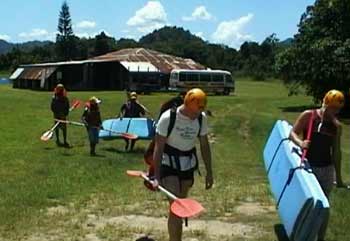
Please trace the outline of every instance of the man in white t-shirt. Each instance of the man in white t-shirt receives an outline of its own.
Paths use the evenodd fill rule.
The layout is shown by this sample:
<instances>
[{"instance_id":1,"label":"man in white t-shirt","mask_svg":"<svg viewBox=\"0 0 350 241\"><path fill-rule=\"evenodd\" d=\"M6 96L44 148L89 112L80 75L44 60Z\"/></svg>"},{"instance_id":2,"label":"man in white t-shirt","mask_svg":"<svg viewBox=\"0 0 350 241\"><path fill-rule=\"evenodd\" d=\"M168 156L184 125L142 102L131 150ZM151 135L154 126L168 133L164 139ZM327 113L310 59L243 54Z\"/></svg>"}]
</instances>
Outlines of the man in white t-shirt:
<instances>
[{"instance_id":1,"label":"man in white t-shirt","mask_svg":"<svg viewBox=\"0 0 350 241\"><path fill-rule=\"evenodd\" d=\"M194 172L198 167L198 161L195 146L195 142L198 137L200 143L201 155L205 165L206 173L205 185L206 189L210 189L213 185L213 181L211 161L211 153L207 135L208 129L207 122L207 118L203 111L204 111L207 102L206 95L201 89L196 88L188 91L184 99L184 104L177 108L176 111L170 109L162 114L158 122L156 130L155 148L153 156L155 164L155 173L154 188L161 182L164 187L180 198L185 198L194 181ZM169 241L181 241L182 233L182 219L169 212L168 223Z\"/></svg>"}]
</instances>

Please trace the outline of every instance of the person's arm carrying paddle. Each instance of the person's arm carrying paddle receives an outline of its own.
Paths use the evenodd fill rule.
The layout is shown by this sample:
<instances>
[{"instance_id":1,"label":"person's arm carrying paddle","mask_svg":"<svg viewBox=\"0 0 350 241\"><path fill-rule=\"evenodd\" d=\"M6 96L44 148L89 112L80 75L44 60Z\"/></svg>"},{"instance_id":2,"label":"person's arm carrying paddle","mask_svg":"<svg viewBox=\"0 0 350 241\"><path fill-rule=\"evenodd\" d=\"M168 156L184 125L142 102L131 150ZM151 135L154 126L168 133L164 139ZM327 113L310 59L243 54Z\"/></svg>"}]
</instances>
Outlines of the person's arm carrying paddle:
<instances>
[{"instance_id":1,"label":"person's arm carrying paddle","mask_svg":"<svg viewBox=\"0 0 350 241\"><path fill-rule=\"evenodd\" d=\"M206 174L205 187L206 189L210 189L212 187L214 180L213 182L212 167L211 152L210 148L207 135L203 136L201 136L199 137L201 153L202 157L206 170Z\"/></svg>"},{"instance_id":2,"label":"person's arm carrying paddle","mask_svg":"<svg viewBox=\"0 0 350 241\"><path fill-rule=\"evenodd\" d=\"M160 179L160 166L162 158L163 152L164 152L164 148L166 141L167 138L158 134L156 134L155 141L155 147L153 155L154 165L155 171L155 175L153 185L154 189L155 188L159 185Z\"/></svg>"}]
</instances>

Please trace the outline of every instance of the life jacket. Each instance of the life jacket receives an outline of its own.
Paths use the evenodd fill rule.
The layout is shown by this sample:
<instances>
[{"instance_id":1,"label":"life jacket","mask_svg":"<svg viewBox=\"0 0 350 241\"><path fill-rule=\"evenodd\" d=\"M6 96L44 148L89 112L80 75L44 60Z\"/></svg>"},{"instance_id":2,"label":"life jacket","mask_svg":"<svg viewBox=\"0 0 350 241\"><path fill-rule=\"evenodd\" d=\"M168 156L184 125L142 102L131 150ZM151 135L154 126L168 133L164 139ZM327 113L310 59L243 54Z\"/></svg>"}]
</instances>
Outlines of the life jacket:
<instances>
[{"instance_id":1,"label":"life jacket","mask_svg":"<svg viewBox=\"0 0 350 241\"><path fill-rule=\"evenodd\" d=\"M198 158L196 153L196 149L195 147L188 151L182 151L175 148L167 144L165 144L164 151L164 153L168 155L170 159L173 159L175 163L175 166L171 166L174 170L180 171L180 167L179 158L181 156L190 156L194 155L196 162L195 167L193 167L193 171L194 170L198 169ZM152 139L144 155L144 160L148 167L148 178L149 176L152 180L152 177L154 177L155 168L155 164L153 158L153 154L155 146L155 139ZM170 116L169 125L167 131L167 137L169 137L175 125L176 119L176 115L177 107L172 107L170 112ZM199 123L199 130L197 135L199 138L201 131L202 123L202 119L203 117L201 113L197 119ZM151 190L154 190L153 186L149 184L149 183L145 181L144 183L147 188ZM171 163L173 162L170 160L170 164Z\"/></svg>"}]
</instances>

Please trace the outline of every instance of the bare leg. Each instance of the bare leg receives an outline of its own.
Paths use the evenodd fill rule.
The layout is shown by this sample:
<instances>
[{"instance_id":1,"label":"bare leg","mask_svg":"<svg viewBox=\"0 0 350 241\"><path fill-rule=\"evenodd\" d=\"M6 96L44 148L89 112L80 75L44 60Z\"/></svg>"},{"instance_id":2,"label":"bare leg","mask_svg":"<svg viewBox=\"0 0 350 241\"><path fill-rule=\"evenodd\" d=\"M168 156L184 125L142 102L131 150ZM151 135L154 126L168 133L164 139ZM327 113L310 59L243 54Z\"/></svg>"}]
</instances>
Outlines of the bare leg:
<instances>
[{"instance_id":1,"label":"bare leg","mask_svg":"<svg viewBox=\"0 0 350 241\"><path fill-rule=\"evenodd\" d=\"M188 192L190 188L192 185L192 180L185 180L181 182L181 191L178 177L174 176L169 176L164 178L163 177L162 182L163 186L178 197L183 198L187 197ZM181 241L182 239L182 219L173 214L169 211L168 221L168 225L169 241ZM172 202L170 199L169 204L170 206Z\"/></svg>"}]
</instances>

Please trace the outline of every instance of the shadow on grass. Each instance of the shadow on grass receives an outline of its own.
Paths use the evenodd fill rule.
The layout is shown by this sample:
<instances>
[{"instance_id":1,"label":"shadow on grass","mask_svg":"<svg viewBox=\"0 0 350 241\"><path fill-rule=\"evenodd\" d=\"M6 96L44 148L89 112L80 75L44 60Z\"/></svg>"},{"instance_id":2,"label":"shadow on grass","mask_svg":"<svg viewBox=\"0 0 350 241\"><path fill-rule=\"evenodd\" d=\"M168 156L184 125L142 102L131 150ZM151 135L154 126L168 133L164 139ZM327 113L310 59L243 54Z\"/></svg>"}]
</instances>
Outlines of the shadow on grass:
<instances>
[{"instance_id":1,"label":"shadow on grass","mask_svg":"<svg viewBox=\"0 0 350 241\"><path fill-rule=\"evenodd\" d=\"M302 105L300 106L293 106L283 107L279 107L279 109L280 109L284 112L300 112L300 113L308 109L315 109L320 107L316 105Z\"/></svg>"},{"instance_id":2,"label":"shadow on grass","mask_svg":"<svg viewBox=\"0 0 350 241\"><path fill-rule=\"evenodd\" d=\"M289 239L287 235L283 225L281 224L277 224L275 225L274 226L274 230L276 235L278 239L278 241L289 241Z\"/></svg>"},{"instance_id":3,"label":"shadow on grass","mask_svg":"<svg viewBox=\"0 0 350 241\"><path fill-rule=\"evenodd\" d=\"M135 240L136 241L155 241L155 240L146 236L144 237L142 237Z\"/></svg>"},{"instance_id":4,"label":"shadow on grass","mask_svg":"<svg viewBox=\"0 0 350 241\"><path fill-rule=\"evenodd\" d=\"M116 148L110 147L106 148L101 148L106 151L111 152L122 154L139 154L139 153L143 154L145 153L145 149L143 148L136 148L131 151L129 150L125 151L125 149L121 150Z\"/></svg>"}]
</instances>

